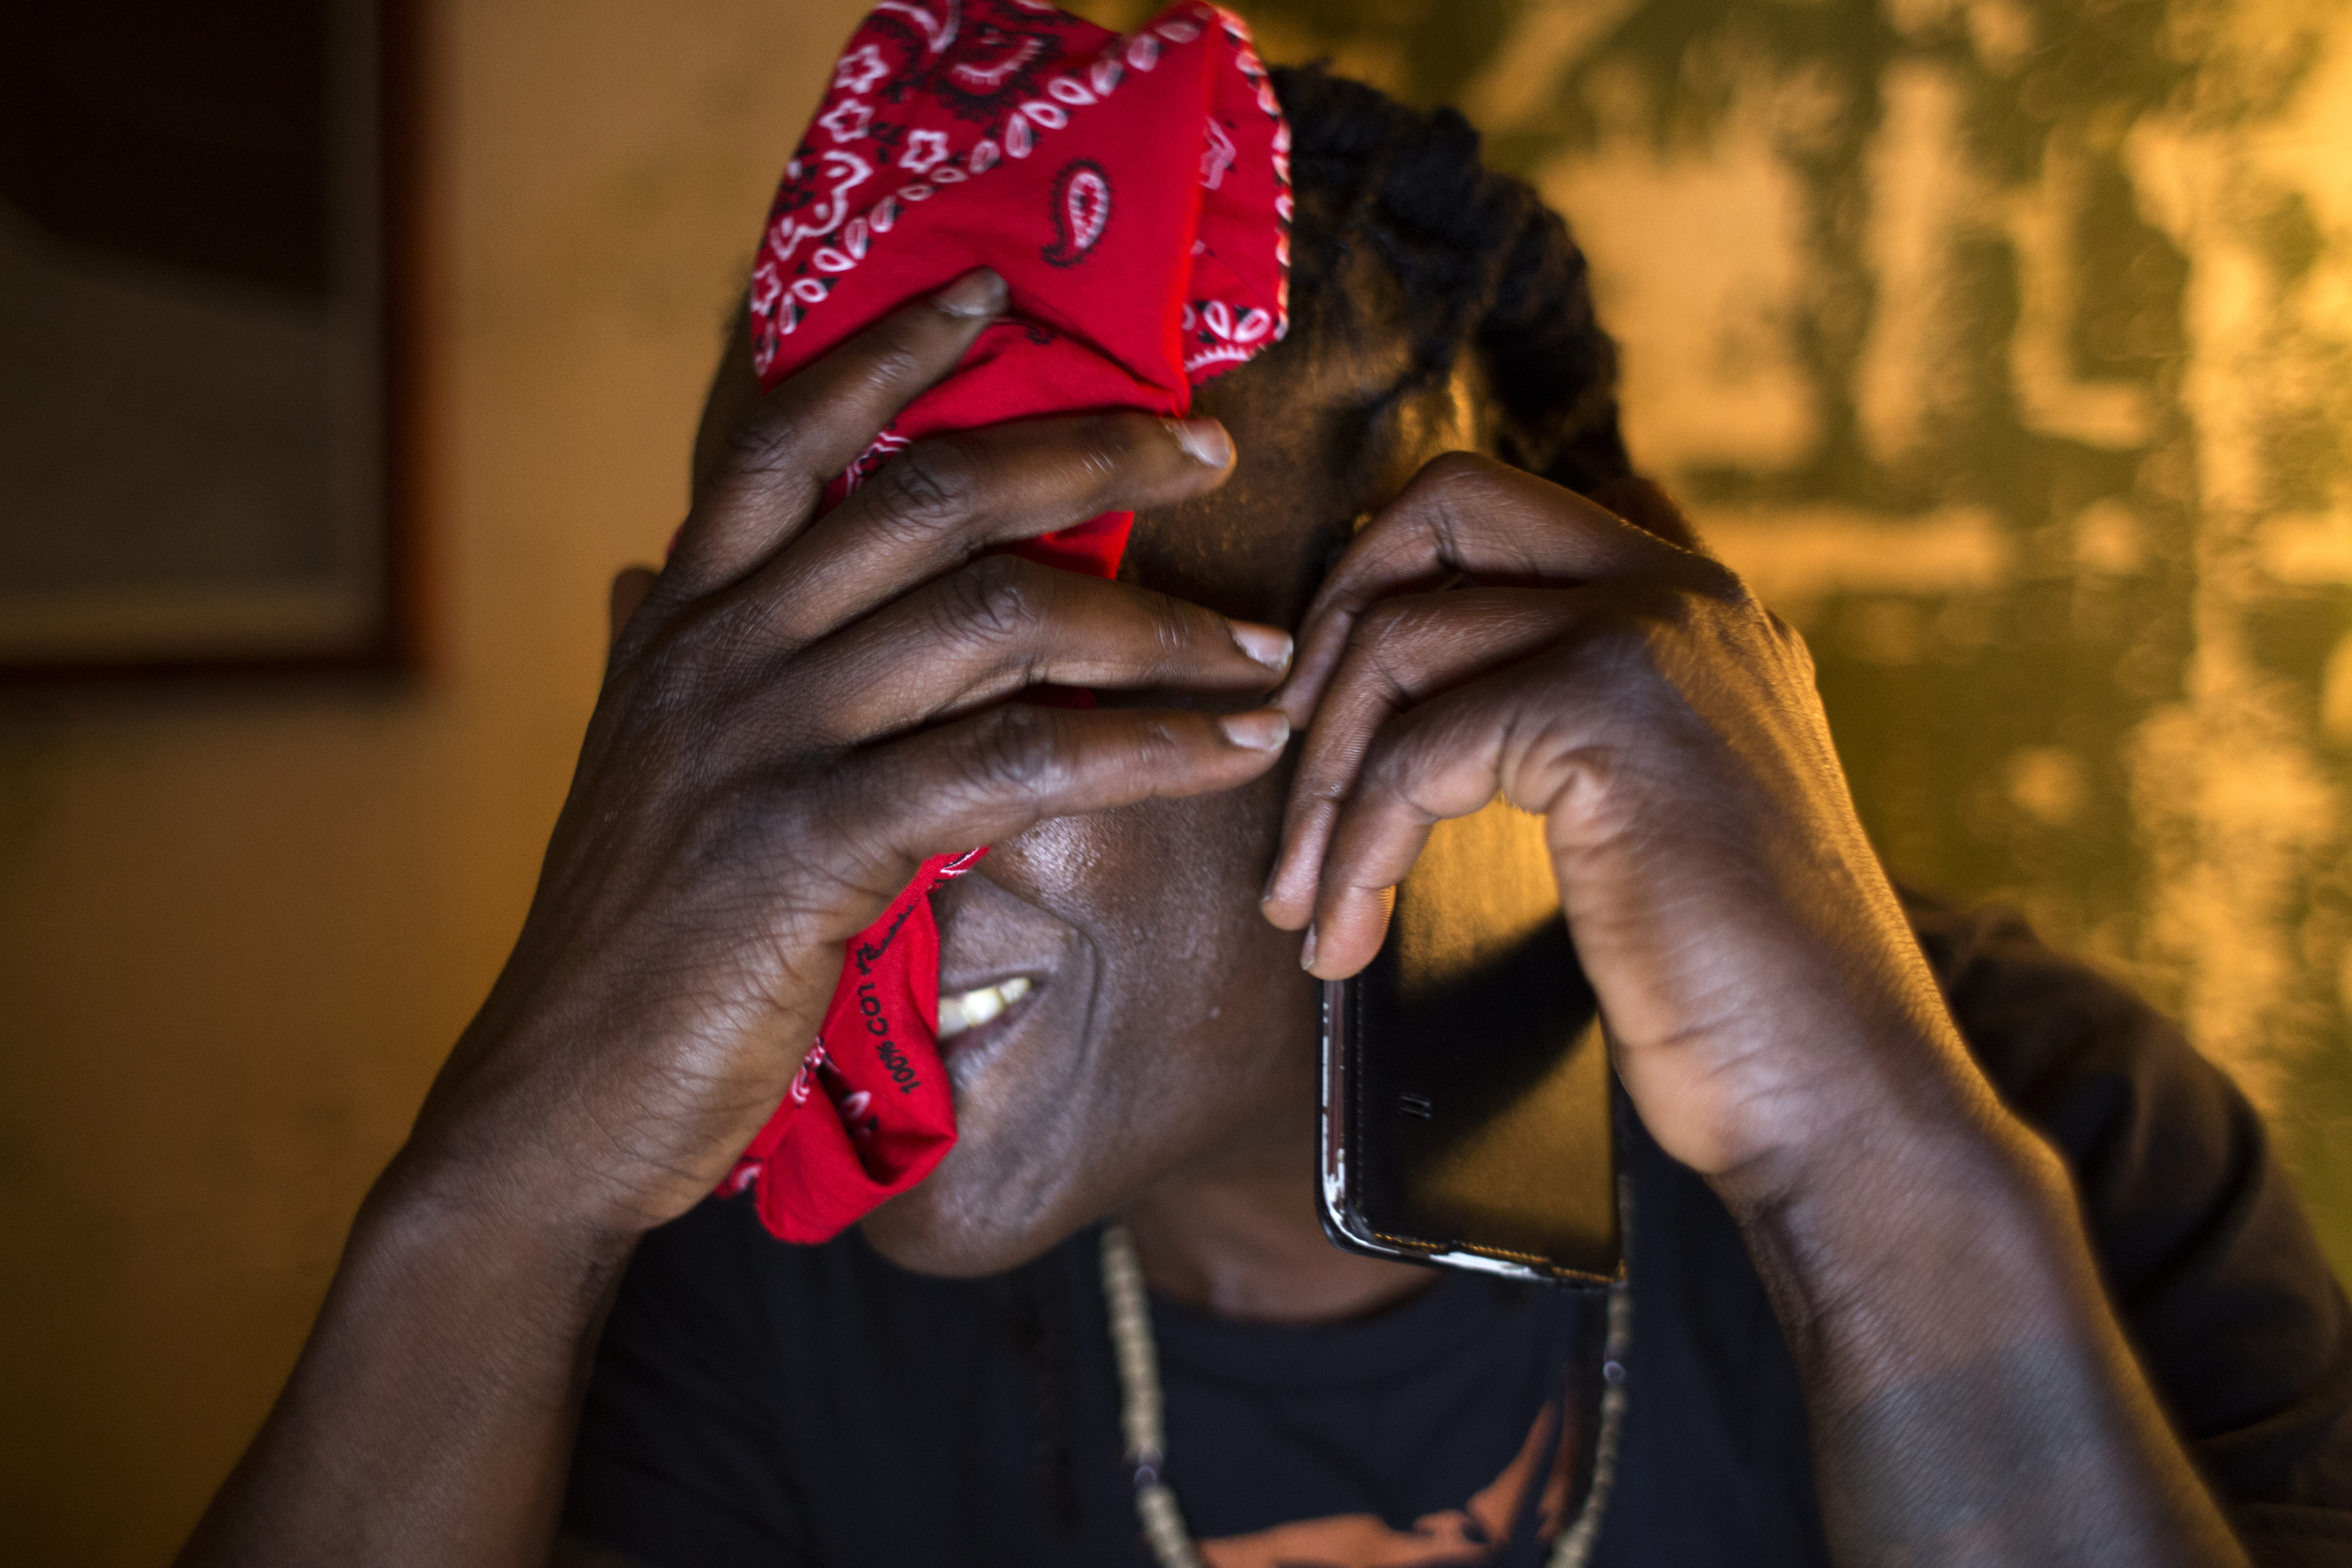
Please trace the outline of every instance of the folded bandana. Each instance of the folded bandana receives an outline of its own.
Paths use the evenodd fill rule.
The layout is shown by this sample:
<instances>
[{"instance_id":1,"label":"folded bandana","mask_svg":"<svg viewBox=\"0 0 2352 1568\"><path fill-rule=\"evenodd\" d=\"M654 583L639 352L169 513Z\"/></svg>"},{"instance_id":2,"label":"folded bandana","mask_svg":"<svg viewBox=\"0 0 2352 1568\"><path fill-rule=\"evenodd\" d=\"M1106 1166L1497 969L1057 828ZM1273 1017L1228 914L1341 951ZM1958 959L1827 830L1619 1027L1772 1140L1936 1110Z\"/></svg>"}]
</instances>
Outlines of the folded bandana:
<instances>
[{"instance_id":1,"label":"folded bandana","mask_svg":"<svg viewBox=\"0 0 2352 1568\"><path fill-rule=\"evenodd\" d=\"M1197 384L1249 358L1286 330L1289 132L1243 23L1207 3L1179 4L1126 37L1029 0L883 0L849 41L819 110L786 171L754 270L750 320L763 388L776 383L889 310L987 264L1009 285L1008 317L986 328L952 375L909 406L826 491L834 505L893 452L924 436L1052 413L1117 407L1182 415ZM872 927L847 944L842 975L816 1042L782 1106L743 1153L722 1191L754 1190L762 1222L787 1242L823 1242L930 1172L955 1142L954 1109L937 1050L938 939L929 894L986 851L932 858ZM1133 515L1119 512L1011 547L1016 554L1073 571L1115 576Z\"/></svg>"}]
</instances>

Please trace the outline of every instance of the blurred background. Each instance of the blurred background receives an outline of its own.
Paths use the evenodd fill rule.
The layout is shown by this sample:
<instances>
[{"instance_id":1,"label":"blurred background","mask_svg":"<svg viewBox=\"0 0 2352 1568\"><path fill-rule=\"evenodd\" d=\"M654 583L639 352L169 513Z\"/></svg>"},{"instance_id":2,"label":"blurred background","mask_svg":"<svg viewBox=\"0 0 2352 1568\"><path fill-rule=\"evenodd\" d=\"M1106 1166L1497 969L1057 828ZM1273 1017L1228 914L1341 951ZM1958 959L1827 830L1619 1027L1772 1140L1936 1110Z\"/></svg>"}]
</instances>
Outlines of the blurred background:
<instances>
[{"instance_id":1,"label":"blurred background","mask_svg":"<svg viewBox=\"0 0 2352 1568\"><path fill-rule=\"evenodd\" d=\"M2340 1268L2352 1273L2352 9L2302 0L1270 0L1243 6L1271 59L1330 59L1417 103L1456 103L1577 228L1627 359L1626 422L1637 461L1680 494L1712 541L1809 640L1865 818L1899 876L1977 899L2002 899L2177 1013L2265 1110ZM597 684L606 581L618 563L655 559L682 513L691 427L771 187L860 6L850 0L442 0L417 10L418 69L394 83L415 198L396 210L412 308L400 318L406 416L388 456L408 528L350 580L409 585L372 656L169 680L22 681L0 689L0 1505L26 1563L161 1564L251 1432L300 1342L355 1207L512 940ZM26 342L110 385L121 413L50 439L42 475L135 466L203 389L132 344L55 332L0 300L0 382L27 408ZM0 461L0 601L60 560L27 545L98 529ZM87 245L12 179L0 204L0 242ZM28 122L22 95L7 130L19 159L76 131ZM1104 0L1078 8L1122 26L1152 8Z\"/></svg>"}]
</instances>

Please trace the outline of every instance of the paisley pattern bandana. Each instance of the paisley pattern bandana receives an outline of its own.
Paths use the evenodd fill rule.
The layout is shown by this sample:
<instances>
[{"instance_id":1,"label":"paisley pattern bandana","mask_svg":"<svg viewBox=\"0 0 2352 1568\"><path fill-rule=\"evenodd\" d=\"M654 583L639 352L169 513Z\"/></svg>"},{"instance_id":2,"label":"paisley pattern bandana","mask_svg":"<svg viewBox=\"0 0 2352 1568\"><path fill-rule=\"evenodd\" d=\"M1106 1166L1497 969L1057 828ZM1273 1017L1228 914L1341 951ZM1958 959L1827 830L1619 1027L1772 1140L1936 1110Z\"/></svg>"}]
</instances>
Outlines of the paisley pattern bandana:
<instances>
[{"instance_id":1,"label":"paisley pattern bandana","mask_svg":"<svg viewBox=\"0 0 2352 1568\"><path fill-rule=\"evenodd\" d=\"M826 491L832 506L898 450L926 436L1061 411L1122 408L1175 417L1188 409L1193 387L1279 341L1287 325L1289 132L1244 24L1216 7L1189 0L1123 37L1032 0L882 0L848 42L822 104L787 168L755 262L750 301L756 369L768 388L889 310L987 264L1009 285L1008 316L986 328L952 375L909 406ZM721 1192L753 1191L764 1225L787 1242L821 1243L927 1175L955 1143L954 1109L937 1047L938 938L929 894L986 853L980 848L930 860L873 926L851 941L820 1032L785 1101L741 1156ZM1045 564L1108 578L1116 574L1133 515L1118 512L1011 547Z\"/></svg>"}]
</instances>

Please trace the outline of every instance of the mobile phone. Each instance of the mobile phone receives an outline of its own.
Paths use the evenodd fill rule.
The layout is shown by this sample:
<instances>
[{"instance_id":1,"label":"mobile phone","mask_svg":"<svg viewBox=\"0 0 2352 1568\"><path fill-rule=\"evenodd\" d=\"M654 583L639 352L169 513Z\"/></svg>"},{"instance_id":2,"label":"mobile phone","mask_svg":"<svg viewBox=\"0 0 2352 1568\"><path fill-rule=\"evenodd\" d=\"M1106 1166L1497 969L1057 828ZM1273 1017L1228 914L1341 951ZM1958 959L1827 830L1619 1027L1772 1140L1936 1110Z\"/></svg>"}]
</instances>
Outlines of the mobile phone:
<instances>
[{"instance_id":1,"label":"mobile phone","mask_svg":"<svg viewBox=\"0 0 2352 1568\"><path fill-rule=\"evenodd\" d=\"M1497 800L1467 817L1438 823L1417 864L1396 889L1393 916L1380 954L1358 975L1322 988L1319 1207L1326 1232L1338 1246L1369 1255L1554 1283L1604 1284L1622 1275L1613 1082L1594 994L1580 967L1560 905L1541 818Z\"/></svg>"}]
</instances>

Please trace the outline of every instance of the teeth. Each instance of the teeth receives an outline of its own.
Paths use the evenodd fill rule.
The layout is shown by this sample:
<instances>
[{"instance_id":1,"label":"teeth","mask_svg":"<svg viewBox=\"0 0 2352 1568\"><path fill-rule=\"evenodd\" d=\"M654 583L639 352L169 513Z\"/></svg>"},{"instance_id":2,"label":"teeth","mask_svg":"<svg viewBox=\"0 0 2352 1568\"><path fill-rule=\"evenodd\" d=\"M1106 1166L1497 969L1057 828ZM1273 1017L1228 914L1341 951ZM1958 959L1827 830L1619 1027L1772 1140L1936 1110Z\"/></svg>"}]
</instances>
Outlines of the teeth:
<instances>
[{"instance_id":1,"label":"teeth","mask_svg":"<svg viewBox=\"0 0 2352 1568\"><path fill-rule=\"evenodd\" d=\"M939 1037L943 1040L991 1021L1028 993L1032 984L1026 976L1016 976L993 986L983 987L952 998L942 997L939 1006Z\"/></svg>"}]
</instances>

